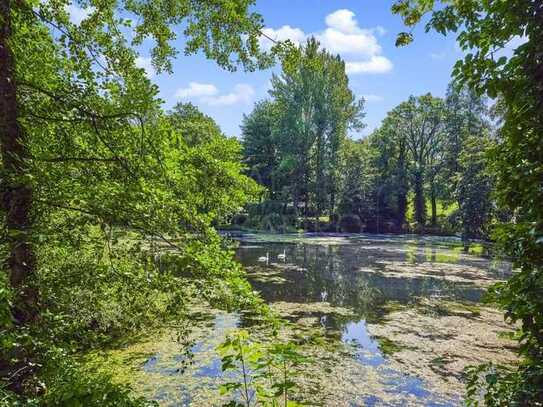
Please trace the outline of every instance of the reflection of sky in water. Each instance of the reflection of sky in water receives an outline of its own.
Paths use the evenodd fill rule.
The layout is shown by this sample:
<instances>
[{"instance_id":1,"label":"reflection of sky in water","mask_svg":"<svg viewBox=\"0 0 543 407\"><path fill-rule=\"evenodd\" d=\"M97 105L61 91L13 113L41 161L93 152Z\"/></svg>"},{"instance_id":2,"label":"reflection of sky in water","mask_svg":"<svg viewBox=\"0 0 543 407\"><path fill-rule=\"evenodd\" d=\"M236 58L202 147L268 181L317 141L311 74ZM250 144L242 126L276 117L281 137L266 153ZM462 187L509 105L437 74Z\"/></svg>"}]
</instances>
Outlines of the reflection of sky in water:
<instances>
[{"instance_id":1,"label":"reflection of sky in water","mask_svg":"<svg viewBox=\"0 0 543 407\"><path fill-rule=\"evenodd\" d=\"M401 406L415 403L422 406L443 407L459 405L459 400L444 401L426 387L423 381L390 368L380 349L378 340L368 334L366 320L376 320L383 315L383 305L390 301L406 303L416 297L440 297L461 300L479 301L484 290L469 282L455 283L431 276L386 277L385 266L394 262L416 265L438 264L446 274L448 265L473 268L496 278L510 275L510 264L491 258L479 257L463 253L457 239L432 237L348 235L336 234L332 236L315 235L308 237L297 235L249 235L243 239L237 253L239 261L246 266L260 265L266 270L278 273L283 278L274 280L253 278L252 284L268 302L283 301L293 303L327 302L335 306L346 307L354 311L355 317L351 318L316 312L317 321L324 327L339 330L342 341L352 347L361 369L374 369L377 373L384 392L396 395L397 403L385 402L377 396L361 397L352 406ZM186 355L171 355L158 353L149 358L142 367L145 372L167 376L179 376L176 387L155 389L155 398L166 405L177 406L191 405L191 390L205 386L217 387L221 374L221 361L213 349L224 339L224 331L237 326L240 320L232 314L219 314L208 336L191 347L193 365L185 372L179 366L188 361ZM186 385L180 386L187 374L193 379L193 387ZM270 267L257 259L269 256ZM296 317L309 316L302 313ZM286 258L279 256L284 253Z\"/></svg>"},{"instance_id":2,"label":"reflection of sky in water","mask_svg":"<svg viewBox=\"0 0 543 407\"><path fill-rule=\"evenodd\" d=\"M393 369L387 367L386 360L380 351L378 341L369 336L366 326L366 322L362 320L358 322L350 322L345 325L341 339L344 342L355 346L355 356L358 361L365 366L370 366L379 370L380 376L382 379L382 384L386 392L405 395L406 399L416 398L423 406L452 406L456 404L452 402L448 403L444 403L435 399L434 395L426 389L424 382L419 378L406 375ZM365 406L378 406L387 405L377 397L373 396L364 399Z\"/></svg>"},{"instance_id":3,"label":"reflection of sky in water","mask_svg":"<svg viewBox=\"0 0 543 407\"><path fill-rule=\"evenodd\" d=\"M345 325L341 338L342 342L354 345L356 350L355 354L357 359L364 365L379 366L383 364L386 361L380 352L378 342L370 337L367 330L366 322L363 320L358 322L350 322Z\"/></svg>"},{"instance_id":4,"label":"reflection of sky in water","mask_svg":"<svg viewBox=\"0 0 543 407\"><path fill-rule=\"evenodd\" d=\"M153 394L152 398L160 402L160 405L171 406L188 406L192 404L193 393L200 390L218 393L219 379L224 376L221 369L221 361L215 350L218 345L224 340L227 330L238 327L239 317L233 314L217 314L208 336L191 345L189 355L180 354L168 349L164 352L158 352L147 359L141 368L147 373L160 376L164 378L159 386L154 386L150 389Z\"/></svg>"},{"instance_id":5,"label":"reflection of sky in water","mask_svg":"<svg viewBox=\"0 0 543 407\"><path fill-rule=\"evenodd\" d=\"M378 352L379 350L378 343L374 340L368 335L366 326L366 322L362 320L358 322L350 322L345 325L342 335L341 339L343 342L350 343L363 348L372 352Z\"/></svg>"},{"instance_id":6,"label":"reflection of sky in water","mask_svg":"<svg viewBox=\"0 0 543 407\"><path fill-rule=\"evenodd\" d=\"M383 305L391 301L408 304L414 297L441 298L465 301L479 301L485 290L469 280L470 275L477 272L484 278L504 278L511 274L510 263L493 258L464 253L459 240L455 238L371 235L250 235L242 238L237 254L238 259L246 266L259 265L273 271L281 270L281 275L285 280L277 281L253 278L253 286L260 291L267 302L284 301L294 303L325 302L354 310L357 319L342 318L332 315L321 315L319 319L322 326L340 330L342 341L354 346L356 358L363 366L378 369L385 392L404 395L406 401L416 399L416 405L433 406L451 406L460 404L458 400L445 402L428 390L421 379L403 374L388 367L386 358L379 349L379 341L368 334L365 320L378 318L383 315ZM391 263L435 268L433 275L401 275L388 276L386 267ZM370 397L360 401L366 405L387 405L377 397ZM453 273L457 273L461 281L448 281L440 277ZM258 261L261 256L269 256L270 267ZM287 254L285 259L277 256L282 253ZM401 402L392 405L406 405Z\"/></svg>"}]
</instances>

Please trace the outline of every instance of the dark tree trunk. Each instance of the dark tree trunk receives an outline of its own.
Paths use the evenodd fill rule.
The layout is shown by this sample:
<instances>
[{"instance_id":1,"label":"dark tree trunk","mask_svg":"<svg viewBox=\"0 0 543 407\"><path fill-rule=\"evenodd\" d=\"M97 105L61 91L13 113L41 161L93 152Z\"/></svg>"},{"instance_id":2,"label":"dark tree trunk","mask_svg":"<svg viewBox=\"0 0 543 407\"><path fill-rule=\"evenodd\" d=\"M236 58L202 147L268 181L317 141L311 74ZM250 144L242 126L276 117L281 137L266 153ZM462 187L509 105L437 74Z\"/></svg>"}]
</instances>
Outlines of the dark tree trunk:
<instances>
[{"instance_id":1,"label":"dark tree trunk","mask_svg":"<svg viewBox=\"0 0 543 407\"><path fill-rule=\"evenodd\" d=\"M424 192L424 181L422 172L420 170L415 173L414 179L414 183L415 201L414 200L415 218L416 222L420 224L420 225L424 225L426 220L426 212Z\"/></svg>"},{"instance_id":2,"label":"dark tree trunk","mask_svg":"<svg viewBox=\"0 0 543 407\"><path fill-rule=\"evenodd\" d=\"M436 226L437 224L437 208L436 195L434 182L432 180L431 189L431 222L432 226Z\"/></svg>"},{"instance_id":3,"label":"dark tree trunk","mask_svg":"<svg viewBox=\"0 0 543 407\"><path fill-rule=\"evenodd\" d=\"M10 283L16 296L13 308L13 316L18 324L25 324L35 319L37 315L35 291L30 287L29 281L34 272L35 264L33 250L30 237L32 225L31 217L32 193L32 187L24 180L27 169L26 161L28 154L24 134L18 123L18 114L16 92L15 66L13 54L9 42L11 34L11 11L12 5L10 0L0 0L0 145L3 168L4 172L1 187L1 203L4 214L8 237L9 251L7 262Z\"/></svg>"},{"instance_id":4,"label":"dark tree trunk","mask_svg":"<svg viewBox=\"0 0 543 407\"><path fill-rule=\"evenodd\" d=\"M407 194L404 188L402 186L398 193L397 199L398 211L398 225L401 230L403 230L406 222L407 200Z\"/></svg>"},{"instance_id":5,"label":"dark tree trunk","mask_svg":"<svg viewBox=\"0 0 543 407\"><path fill-rule=\"evenodd\" d=\"M404 175L400 175L398 192L397 195L398 217L399 229L403 230L406 222L407 202L407 195L408 189L407 182ZM399 170L404 174L403 170Z\"/></svg>"},{"instance_id":6,"label":"dark tree trunk","mask_svg":"<svg viewBox=\"0 0 543 407\"><path fill-rule=\"evenodd\" d=\"M398 217L398 221L400 230L404 231L404 226L406 222L407 202L408 185L406 173L407 173L405 154L406 156L405 147L405 142L402 140L399 145L399 151L397 171L398 181L399 186L397 195Z\"/></svg>"}]
</instances>

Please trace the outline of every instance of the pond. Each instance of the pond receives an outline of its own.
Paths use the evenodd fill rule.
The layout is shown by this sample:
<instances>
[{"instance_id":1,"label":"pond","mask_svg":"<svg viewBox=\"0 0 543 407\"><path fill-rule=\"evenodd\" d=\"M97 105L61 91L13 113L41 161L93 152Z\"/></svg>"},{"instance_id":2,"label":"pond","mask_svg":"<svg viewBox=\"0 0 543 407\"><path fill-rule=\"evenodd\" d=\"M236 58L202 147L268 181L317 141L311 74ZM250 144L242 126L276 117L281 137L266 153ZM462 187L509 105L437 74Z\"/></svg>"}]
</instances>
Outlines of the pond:
<instances>
[{"instance_id":1,"label":"pond","mask_svg":"<svg viewBox=\"0 0 543 407\"><path fill-rule=\"evenodd\" d=\"M462 404L465 367L483 362L514 363L514 343L504 337L510 330L499 311L480 303L486 288L495 282L507 279L512 273L510 263L493 256L489 249L479 245L473 246L470 253L464 253L461 243L456 238L377 235L305 234L278 235L256 234L241 234L231 238L239 242L235 255L247 270L252 285L275 310L303 333L317 330L329 339L327 346L313 350L315 362L308 377L303 379L304 398L313 405L340 406L454 406ZM202 315L202 326L191 340L190 350L181 352L172 334L119 351L117 357L125 361L129 353L133 368L131 376L141 392L167 406L203 406L220 405L219 384L224 381L215 349L230 329L245 325L244 318L234 314L206 311Z\"/></svg>"}]
</instances>

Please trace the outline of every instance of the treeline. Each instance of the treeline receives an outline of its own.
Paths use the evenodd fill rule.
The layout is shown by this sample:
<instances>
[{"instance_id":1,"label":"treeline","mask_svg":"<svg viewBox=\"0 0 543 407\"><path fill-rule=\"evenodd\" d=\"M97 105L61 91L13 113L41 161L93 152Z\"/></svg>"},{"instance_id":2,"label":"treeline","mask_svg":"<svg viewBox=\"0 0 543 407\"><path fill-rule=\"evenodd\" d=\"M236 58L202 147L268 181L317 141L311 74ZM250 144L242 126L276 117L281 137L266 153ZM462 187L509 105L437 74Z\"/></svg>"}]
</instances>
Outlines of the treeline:
<instances>
[{"instance_id":1,"label":"treeline","mask_svg":"<svg viewBox=\"0 0 543 407\"><path fill-rule=\"evenodd\" d=\"M273 77L269 100L258 102L251 113L244 118L242 126L242 139L248 174L268 190L259 204L249 206L247 214L236 217L233 221L247 226L277 230L296 229L359 232L406 232L461 233L466 239L487 237L492 220L498 214L492 194L494 182L487 155L496 142L487 101L464 88L450 86L445 99L427 95L411 97L388 113L381 126L366 137L354 141L348 134L362 128L363 100L357 100L349 87L343 61L319 48L319 43L312 39L300 48L296 57L285 62L282 73Z\"/></svg>"}]
</instances>

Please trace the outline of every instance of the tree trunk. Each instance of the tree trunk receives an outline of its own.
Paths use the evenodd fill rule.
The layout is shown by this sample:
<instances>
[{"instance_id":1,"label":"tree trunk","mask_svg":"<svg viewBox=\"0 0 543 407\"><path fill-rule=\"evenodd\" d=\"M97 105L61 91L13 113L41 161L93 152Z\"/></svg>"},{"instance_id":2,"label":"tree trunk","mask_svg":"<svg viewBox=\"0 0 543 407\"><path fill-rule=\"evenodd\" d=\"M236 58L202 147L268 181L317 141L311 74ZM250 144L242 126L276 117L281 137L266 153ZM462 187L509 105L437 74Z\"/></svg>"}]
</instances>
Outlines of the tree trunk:
<instances>
[{"instance_id":1,"label":"tree trunk","mask_svg":"<svg viewBox=\"0 0 543 407\"><path fill-rule=\"evenodd\" d=\"M319 231L319 220L322 213L323 207L323 202L326 202L327 190L325 181L324 176L323 161L324 163L323 154L323 131L319 129L316 137L317 141L316 166L316 182L315 189L316 211L316 230Z\"/></svg>"},{"instance_id":2,"label":"tree trunk","mask_svg":"<svg viewBox=\"0 0 543 407\"><path fill-rule=\"evenodd\" d=\"M32 195L32 188L25 180L27 169L26 160L29 156L24 135L19 125L16 93L15 66L14 57L9 42L11 34L11 10L12 6L10 0L0 0L0 145L3 168L4 172L1 187L1 205L4 213L9 245L9 253L7 261L7 269L11 286L16 296L13 307L13 316L17 324L25 324L35 319L37 315L36 298L35 291L29 286L29 281L34 272L35 263L30 234L32 227L31 215Z\"/></svg>"},{"instance_id":3,"label":"tree trunk","mask_svg":"<svg viewBox=\"0 0 543 407\"><path fill-rule=\"evenodd\" d=\"M405 162L405 145L402 141L399 146L398 167L398 183L399 185L397 197L398 215L398 224L400 230L403 231L406 222L407 202L408 185L407 178L407 170Z\"/></svg>"},{"instance_id":4,"label":"tree trunk","mask_svg":"<svg viewBox=\"0 0 543 407\"><path fill-rule=\"evenodd\" d=\"M398 225L401 231L402 229L403 231L406 220L407 202L407 195L405 189L401 186L397 196L398 214Z\"/></svg>"},{"instance_id":5,"label":"tree trunk","mask_svg":"<svg viewBox=\"0 0 543 407\"><path fill-rule=\"evenodd\" d=\"M437 206L435 188L434 182L432 180L431 189L431 222L432 226L436 226L437 224Z\"/></svg>"},{"instance_id":6,"label":"tree trunk","mask_svg":"<svg viewBox=\"0 0 543 407\"><path fill-rule=\"evenodd\" d=\"M426 220L426 212L424 192L424 181L422 172L419 169L415 174L414 178L414 182L415 202L414 200L415 218L416 222L420 224L420 225L424 225Z\"/></svg>"},{"instance_id":7,"label":"tree trunk","mask_svg":"<svg viewBox=\"0 0 543 407\"><path fill-rule=\"evenodd\" d=\"M298 188L297 184L295 184L293 190L293 206L295 223L295 227L298 228L298 219L299 215L298 211L299 199Z\"/></svg>"}]
</instances>

